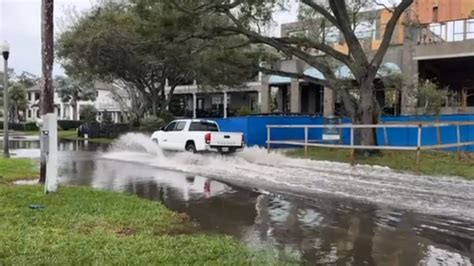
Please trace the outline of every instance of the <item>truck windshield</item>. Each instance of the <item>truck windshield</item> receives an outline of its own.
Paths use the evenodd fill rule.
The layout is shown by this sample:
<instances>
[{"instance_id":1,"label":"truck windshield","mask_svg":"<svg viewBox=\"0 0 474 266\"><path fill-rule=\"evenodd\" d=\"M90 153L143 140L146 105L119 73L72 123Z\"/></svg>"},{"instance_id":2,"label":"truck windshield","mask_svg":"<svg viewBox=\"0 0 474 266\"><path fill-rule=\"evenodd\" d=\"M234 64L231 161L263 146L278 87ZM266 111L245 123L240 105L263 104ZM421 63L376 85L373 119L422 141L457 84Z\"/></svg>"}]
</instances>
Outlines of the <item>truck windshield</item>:
<instances>
[{"instance_id":1,"label":"truck windshield","mask_svg":"<svg viewBox=\"0 0 474 266\"><path fill-rule=\"evenodd\" d=\"M202 121L200 122L191 122L189 129L189 131L206 131L217 132L219 131L216 123Z\"/></svg>"}]
</instances>

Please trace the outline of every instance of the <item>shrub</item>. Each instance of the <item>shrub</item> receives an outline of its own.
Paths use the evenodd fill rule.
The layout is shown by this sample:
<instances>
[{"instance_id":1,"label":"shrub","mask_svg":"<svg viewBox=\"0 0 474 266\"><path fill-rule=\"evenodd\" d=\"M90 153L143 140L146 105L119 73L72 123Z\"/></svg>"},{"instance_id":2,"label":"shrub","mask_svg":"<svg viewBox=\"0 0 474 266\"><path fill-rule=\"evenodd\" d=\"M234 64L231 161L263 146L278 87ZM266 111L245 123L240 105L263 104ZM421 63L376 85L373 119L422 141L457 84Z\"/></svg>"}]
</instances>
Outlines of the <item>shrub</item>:
<instances>
[{"instance_id":1,"label":"shrub","mask_svg":"<svg viewBox=\"0 0 474 266\"><path fill-rule=\"evenodd\" d=\"M60 128L63 130L77 129L82 123L83 125L83 121L71 120L58 120L58 128Z\"/></svg>"},{"instance_id":2,"label":"shrub","mask_svg":"<svg viewBox=\"0 0 474 266\"><path fill-rule=\"evenodd\" d=\"M86 123L90 123L95 122L97 121L96 116L97 118L97 109L92 105L83 105L85 106L81 106L80 113L80 119Z\"/></svg>"},{"instance_id":3,"label":"shrub","mask_svg":"<svg viewBox=\"0 0 474 266\"><path fill-rule=\"evenodd\" d=\"M155 131L159 129L165 125L165 122L163 118L161 118L154 116L148 116L150 117L146 117L140 120L140 131L147 132L151 132Z\"/></svg>"},{"instance_id":4,"label":"shrub","mask_svg":"<svg viewBox=\"0 0 474 266\"><path fill-rule=\"evenodd\" d=\"M28 122L24 124L24 130L27 131L38 131L39 129L35 122Z\"/></svg>"},{"instance_id":5,"label":"shrub","mask_svg":"<svg viewBox=\"0 0 474 266\"><path fill-rule=\"evenodd\" d=\"M418 103L419 107L423 110L423 114L428 115L439 115L444 104L446 100L447 94L447 90L440 89L437 84L430 81L426 81L419 84L418 89Z\"/></svg>"},{"instance_id":6,"label":"shrub","mask_svg":"<svg viewBox=\"0 0 474 266\"><path fill-rule=\"evenodd\" d=\"M240 116L247 116L252 114L253 113L251 109L249 107L243 106L239 109L238 114Z\"/></svg>"},{"instance_id":7,"label":"shrub","mask_svg":"<svg viewBox=\"0 0 474 266\"><path fill-rule=\"evenodd\" d=\"M163 119L165 125L166 124L167 124L175 119L172 113L167 111L166 111L162 113L160 117Z\"/></svg>"}]
</instances>

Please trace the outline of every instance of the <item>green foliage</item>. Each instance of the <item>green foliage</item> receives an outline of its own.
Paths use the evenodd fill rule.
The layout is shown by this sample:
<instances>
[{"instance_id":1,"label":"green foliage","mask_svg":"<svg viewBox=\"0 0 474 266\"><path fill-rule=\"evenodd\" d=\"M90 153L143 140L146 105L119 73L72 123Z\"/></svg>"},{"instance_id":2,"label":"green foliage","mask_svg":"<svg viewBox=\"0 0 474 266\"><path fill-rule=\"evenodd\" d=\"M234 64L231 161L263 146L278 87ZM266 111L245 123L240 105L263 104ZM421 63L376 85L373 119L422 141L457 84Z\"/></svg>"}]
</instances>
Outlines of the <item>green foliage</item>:
<instances>
[{"instance_id":1,"label":"green foliage","mask_svg":"<svg viewBox=\"0 0 474 266\"><path fill-rule=\"evenodd\" d=\"M27 123L21 122L23 123L9 123L9 128L10 130L19 131L37 131L39 130L35 122L25 122ZM0 123L0 129L3 129L3 123Z\"/></svg>"},{"instance_id":2,"label":"green foliage","mask_svg":"<svg viewBox=\"0 0 474 266\"><path fill-rule=\"evenodd\" d=\"M166 124L170 122L175 119L175 118L171 112L165 111L160 115L160 117L164 122Z\"/></svg>"},{"instance_id":3,"label":"green foliage","mask_svg":"<svg viewBox=\"0 0 474 266\"><path fill-rule=\"evenodd\" d=\"M0 156L0 184L14 181L16 180L33 179L37 178L38 174L38 170L33 160L28 159L6 158Z\"/></svg>"},{"instance_id":4,"label":"green foliage","mask_svg":"<svg viewBox=\"0 0 474 266\"><path fill-rule=\"evenodd\" d=\"M26 122L28 123L24 123L24 131L38 131L39 129L36 123L34 122Z\"/></svg>"},{"instance_id":5,"label":"green foliage","mask_svg":"<svg viewBox=\"0 0 474 266\"><path fill-rule=\"evenodd\" d=\"M229 237L215 235L211 236L192 234L196 229L188 220L187 216L169 211L162 204L141 199L135 196L127 195L81 187L61 187L57 193L45 195L42 186L0 186L0 195L2 224L0 231L0 265L43 265L53 263L59 265L154 265L158 264L185 265L266 265L278 263L275 259L269 261L251 253L241 244ZM45 207L40 210L29 209L30 204L38 204Z\"/></svg>"},{"instance_id":6,"label":"green foliage","mask_svg":"<svg viewBox=\"0 0 474 266\"><path fill-rule=\"evenodd\" d=\"M422 110L423 114L428 115L440 115L441 109L445 103L447 95L447 90L442 89L441 90L437 84L431 81L427 80L428 81L422 82L418 85L418 105Z\"/></svg>"},{"instance_id":7,"label":"green foliage","mask_svg":"<svg viewBox=\"0 0 474 266\"><path fill-rule=\"evenodd\" d=\"M80 107L80 120L85 121L83 122L87 123L97 122L97 110L94 105L84 105Z\"/></svg>"},{"instance_id":8,"label":"green foliage","mask_svg":"<svg viewBox=\"0 0 474 266\"><path fill-rule=\"evenodd\" d=\"M58 41L58 55L67 72L96 77L100 79L119 80L129 83L139 92L147 105L148 111L157 116L164 111L169 103L164 96L165 81L168 80L171 87L195 80L199 81L200 86L216 88L223 86L239 85L255 75L259 59L258 52L245 45L246 41L236 34L224 36L217 35L210 30L216 26L229 25L229 19L220 15L193 16L177 8L168 1L133 0L121 4L106 2L80 18L70 29L62 33ZM186 1L187 8L198 7L200 1Z\"/></svg>"},{"instance_id":9,"label":"green foliage","mask_svg":"<svg viewBox=\"0 0 474 266\"><path fill-rule=\"evenodd\" d=\"M21 84L17 83L18 84L14 84L11 88L10 87L8 92L9 94L9 103L18 110L23 110L27 108L28 106L26 90Z\"/></svg>"},{"instance_id":10,"label":"green foliage","mask_svg":"<svg viewBox=\"0 0 474 266\"><path fill-rule=\"evenodd\" d=\"M73 120L58 120L58 127L63 130L77 129L80 125L84 123L83 121Z\"/></svg>"},{"instance_id":11,"label":"green foliage","mask_svg":"<svg viewBox=\"0 0 474 266\"><path fill-rule=\"evenodd\" d=\"M82 101L95 100L96 96L96 90L92 82L85 80L77 78L73 78L61 76L55 77L56 87L57 91L63 102L68 102L73 100L74 104L78 101Z\"/></svg>"},{"instance_id":12,"label":"green foliage","mask_svg":"<svg viewBox=\"0 0 474 266\"><path fill-rule=\"evenodd\" d=\"M246 106L243 106L239 109L238 114L240 116L247 116L252 114L253 113L251 109L250 108Z\"/></svg>"},{"instance_id":13,"label":"green foliage","mask_svg":"<svg viewBox=\"0 0 474 266\"><path fill-rule=\"evenodd\" d=\"M149 116L140 120L140 131L147 132L153 132L158 130L165 125L165 122L163 118L161 118L154 116Z\"/></svg>"}]
</instances>

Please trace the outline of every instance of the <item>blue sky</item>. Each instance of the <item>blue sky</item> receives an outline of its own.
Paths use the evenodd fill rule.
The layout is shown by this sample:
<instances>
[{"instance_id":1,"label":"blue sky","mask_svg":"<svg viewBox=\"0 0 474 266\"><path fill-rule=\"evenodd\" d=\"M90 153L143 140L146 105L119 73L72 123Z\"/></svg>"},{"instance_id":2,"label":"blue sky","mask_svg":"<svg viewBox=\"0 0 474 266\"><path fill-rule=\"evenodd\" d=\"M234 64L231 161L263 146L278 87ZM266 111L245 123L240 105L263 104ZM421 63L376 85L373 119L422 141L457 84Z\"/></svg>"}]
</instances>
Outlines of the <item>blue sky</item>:
<instances>
[{"instance_id":1,"label":"blue sky","mask_svg":"<svg viewBox=\"0 0 474 266\"><path fill-rule=\"evenodd\" d=\"M9 66L15 69L16 74L25 71L38 75L41 75L41 56L40 52L41 48L40 33L40 14L41 0L0 0L0 42L7 41L10 45L11 54L9 62ZM55 0L55 32L64 30L69 15L73 12L84 12L97 2L95 0ZM274 18L276 22L281 23L296 21L297 6L293 4L291 10L284 12L278 12ZM54 75L63 74L62 68L57 64L54 65ZM272 30L274 33L279 32L279 26L275 25Z\"/></svg>"}]
</instances>

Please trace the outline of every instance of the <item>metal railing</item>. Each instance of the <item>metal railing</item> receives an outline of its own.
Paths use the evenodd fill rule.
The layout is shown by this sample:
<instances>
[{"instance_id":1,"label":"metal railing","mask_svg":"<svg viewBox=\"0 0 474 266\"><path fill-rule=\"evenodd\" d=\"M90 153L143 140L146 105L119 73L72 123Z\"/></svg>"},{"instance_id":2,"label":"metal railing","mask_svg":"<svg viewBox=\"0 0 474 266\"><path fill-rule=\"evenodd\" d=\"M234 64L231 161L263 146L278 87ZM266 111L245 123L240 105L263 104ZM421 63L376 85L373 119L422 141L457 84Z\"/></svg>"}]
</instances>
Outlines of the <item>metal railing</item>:
<instances>
[{"instance_id":1,"label":"metal railing","mask_svg":"<svg viewBox=\"0 0 474 266\"><path fill-rule=\"evenodd\" d=\"M419 173L421 150L427 150L453 148L457 148L458 159L461 159L461 147L474 145L474 141L461 142L461 132L460 128L463 126L474 126L474 122L430 122L420 123L416 123L377 124L369 125L350 124L328 125L267 125L267 139L266 143L268 152L271 152L271 145L282 145L303 146L305 158L308 154L308 147L338 148L343 149L350 149L351 164L354 165L355 158L354 155L356 149L373 150L389 150L412 151L416 151L416 165L417 173ZM316 143L309 140L309 129L350 129L350 139L349 144ZM433 145L422 145L422 132L423 128L437 128L439 135L439 128L444 127L452 127L456 127L456 143L441 144L438 136L438 143ZM392 146L388 145L388 139L387 128L417 128L417 141L416 146ZM384 145L355 145L354 130L364 128L382 128L384 136ZM304 140L271 140L271 129L304 129Z\"/></svg>"}]
</instances>

